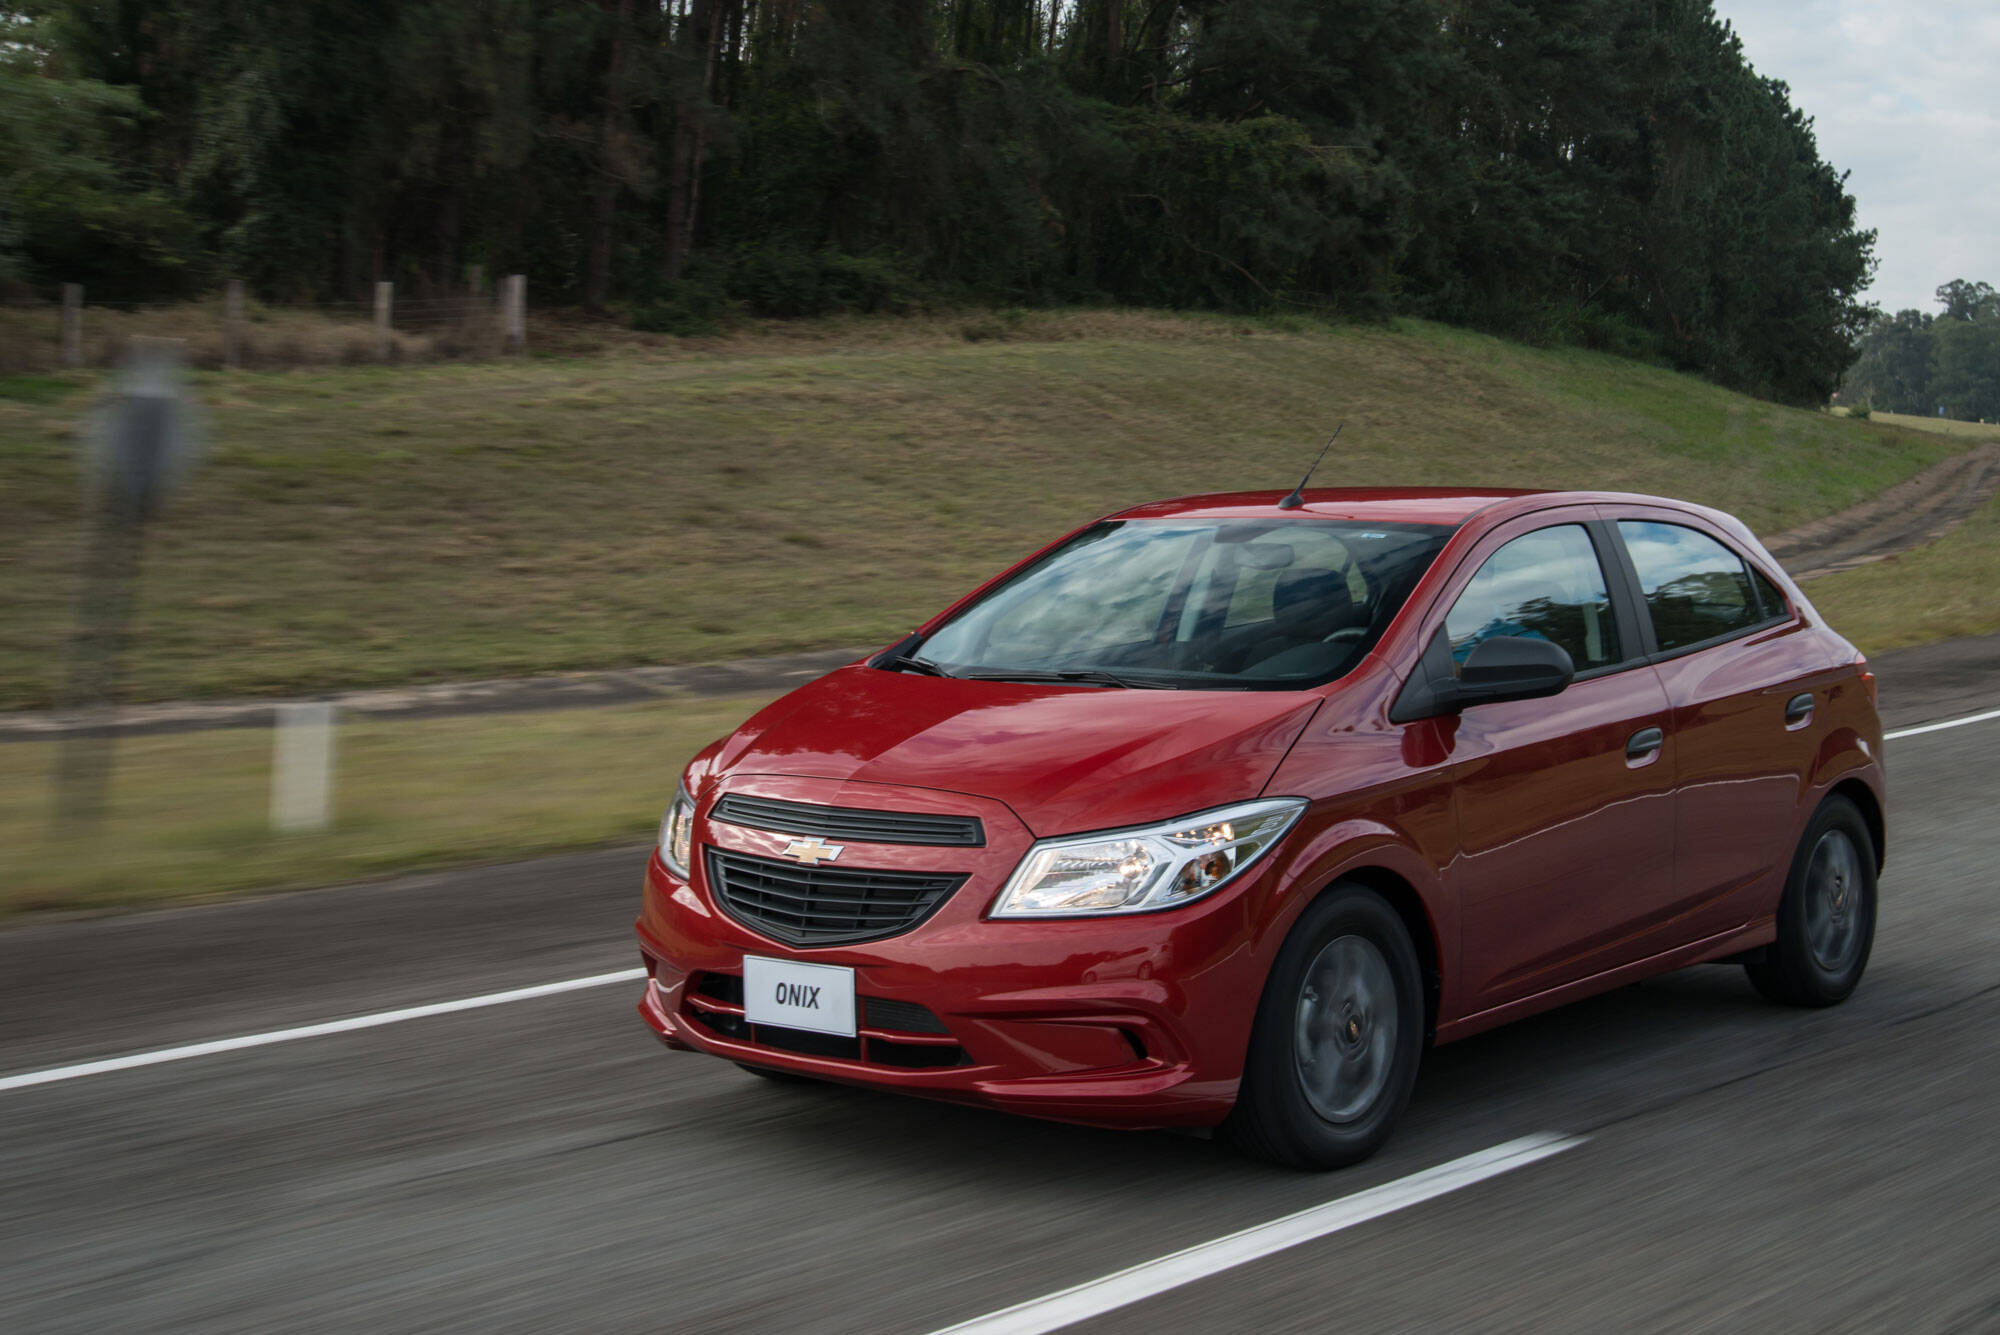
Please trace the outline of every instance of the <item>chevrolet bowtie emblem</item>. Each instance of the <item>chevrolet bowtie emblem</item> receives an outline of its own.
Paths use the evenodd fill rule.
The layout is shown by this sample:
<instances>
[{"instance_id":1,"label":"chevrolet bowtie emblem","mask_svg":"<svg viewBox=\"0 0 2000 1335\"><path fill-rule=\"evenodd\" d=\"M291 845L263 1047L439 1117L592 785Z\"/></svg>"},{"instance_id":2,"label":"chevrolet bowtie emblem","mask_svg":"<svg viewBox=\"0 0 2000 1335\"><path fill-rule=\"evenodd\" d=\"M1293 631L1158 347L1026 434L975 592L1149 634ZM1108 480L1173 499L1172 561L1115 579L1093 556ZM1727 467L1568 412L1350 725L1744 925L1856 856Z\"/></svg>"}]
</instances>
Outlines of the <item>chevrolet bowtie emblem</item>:
<instances>
[{"instance_id":1,"label":"chevrolet bowtie emblem","mask_svg":"<svg viewBox=\"0 0 2000 1335\"><path fill-rule=\"evenodd\" d=\"M784 850L785 855L810 865L836 860L844 849L843 845L825 843L816 837L791 841Z\"/></svg>"}]
</instances>

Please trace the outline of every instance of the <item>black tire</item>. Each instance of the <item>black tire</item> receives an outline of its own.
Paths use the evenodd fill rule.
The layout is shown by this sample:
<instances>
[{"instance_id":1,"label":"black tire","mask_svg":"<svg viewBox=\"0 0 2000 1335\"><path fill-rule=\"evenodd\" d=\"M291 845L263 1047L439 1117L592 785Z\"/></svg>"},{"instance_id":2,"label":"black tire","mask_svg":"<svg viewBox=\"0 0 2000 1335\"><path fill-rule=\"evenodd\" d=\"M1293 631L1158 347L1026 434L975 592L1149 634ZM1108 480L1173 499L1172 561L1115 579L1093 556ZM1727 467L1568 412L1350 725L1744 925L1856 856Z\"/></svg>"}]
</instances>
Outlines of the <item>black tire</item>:
<instances>
[{"instance_id":1,"label":"black tire","mask_svg":"<svg viewBox=\"0 0 2000 1335\"><path fill-rule=\"evenodd\" d=\"M739 1069L765 1080L778 1084L799 1085L823 1083L809 1076L739 1062L735 1064Z\"/></svg>"},{"instance_id":2,"label":"black tire","mask_svg":"<svg viewBox=\"0 0 2000 1335\"><path fill-rule=\"evenodd\" d=\"M1304 911L1278 954L1260 1000L1236 1105L1222 1127L1223 1137L1244 1154L1294 1168L1328 1171L1366 1159L1384 1144L1410 1098L1424 1043L1425 1013L1421 967L1407 928L1389 904L1363 886L1337 883ZM1349 980L1321 994L1325 982Z\"/></svg>"},{"instance_id":3,"label":"black tire","mask_svg":"<svg viewBox=\"0 0 2000 1335\"><path fill-rule=\"evenodd\" d=\"M1872 951L1877 909L1876 849L1867 823L1853 803L1840 796L1826 800L1809 824L1794 857L1776 917L1777 938L1760 959L1745 964L1750 981L1767 1000L1788 1005L1823 1008L1844 1001L1858 985Z\"/></svg>"}]
</instances>

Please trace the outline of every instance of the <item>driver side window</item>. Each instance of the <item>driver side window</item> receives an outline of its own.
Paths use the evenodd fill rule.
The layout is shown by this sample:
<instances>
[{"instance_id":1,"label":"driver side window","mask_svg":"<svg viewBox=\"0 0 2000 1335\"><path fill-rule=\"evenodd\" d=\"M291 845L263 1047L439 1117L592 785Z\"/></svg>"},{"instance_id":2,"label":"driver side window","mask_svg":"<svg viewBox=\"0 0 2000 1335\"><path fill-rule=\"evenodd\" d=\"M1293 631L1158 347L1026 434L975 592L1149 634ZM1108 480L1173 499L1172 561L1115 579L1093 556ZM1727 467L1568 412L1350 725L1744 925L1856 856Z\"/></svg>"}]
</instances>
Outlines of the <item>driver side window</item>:
<instances>
[{"instance_id":1,"label":"driver side window","mask_svg":"<svg viewBox=\"0 0 2000 1335\"><path fill-rule=\"evenodd\" d=\"M1500 636L1541 638L1567 650L1578 673L1615 664L1624 658L1603 569L1586 528L1573 524L1540 529L1506 543L1485 561L1447 615L1445 627L1454 663L1461 665L1481 641Z\"/></svg>"}]
</instances>

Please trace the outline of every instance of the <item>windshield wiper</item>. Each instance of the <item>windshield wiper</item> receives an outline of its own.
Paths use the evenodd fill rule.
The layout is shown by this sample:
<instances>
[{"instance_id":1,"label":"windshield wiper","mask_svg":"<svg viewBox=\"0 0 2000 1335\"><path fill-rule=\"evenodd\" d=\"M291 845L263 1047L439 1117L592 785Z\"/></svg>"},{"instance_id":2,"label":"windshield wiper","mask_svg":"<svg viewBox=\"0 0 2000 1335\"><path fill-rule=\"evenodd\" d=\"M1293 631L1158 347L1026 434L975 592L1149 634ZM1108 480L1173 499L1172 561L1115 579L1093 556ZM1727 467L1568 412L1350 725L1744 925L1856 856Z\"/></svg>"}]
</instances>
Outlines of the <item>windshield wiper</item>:
<instances>
[{"instance_id":1,"label":"windshield wiper","mask_svg":"<svg viewBox=\"0 0 2000 1335\"><path fill-rule=\"evenodd\" d=\"M954 675L930 660L910 654L901 654L883 661L881 665L885 667L910 671L918 674L942 677L950 677Z\"/></svg>"},{"instance_id":2,"label":"windshield wiper","mask_svg":"<svg viewBox=\"0 0 2000 1335\"><path fill-rule=\"evenodd\" d=\"M1099 684L1131 689L1177 689L1169 683L1142 678L1128 677L1107 670L1094 668L1058 669L1051 670L1022 668L967 671L959 675L970 680Z\"/></svg>"}]
</instances>

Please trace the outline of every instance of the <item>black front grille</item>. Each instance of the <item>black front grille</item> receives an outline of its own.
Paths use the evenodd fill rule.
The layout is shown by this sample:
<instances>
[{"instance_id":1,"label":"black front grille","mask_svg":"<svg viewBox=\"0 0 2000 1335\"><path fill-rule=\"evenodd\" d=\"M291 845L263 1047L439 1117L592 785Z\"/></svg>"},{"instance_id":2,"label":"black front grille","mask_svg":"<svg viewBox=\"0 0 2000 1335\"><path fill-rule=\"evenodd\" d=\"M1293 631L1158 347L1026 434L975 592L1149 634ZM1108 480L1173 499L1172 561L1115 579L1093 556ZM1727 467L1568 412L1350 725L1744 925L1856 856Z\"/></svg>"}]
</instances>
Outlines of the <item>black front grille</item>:
<instances>
[{"instance_id":1,"label":"black front grille","mask_svg":"<svg viewBox=\"0 0 2000 1335\"><path fill-rule=\"evenodd\" d=\"M927 1008L917 1003L883 998L863 997L864 1023L873 1028L900 1032L944 1035L950 1032L940 1019Z\"/></svg>"},{"instance_id":2,"label":"black front grille","mask_svg":"<svg viewBox=\"0 0 2000 1335\"><path fill-rule=\"evenodd\" d=\"M857 1061L862 1059L862 1044L859 1038L768 1026L752 1026L750 1040L764 1046L807 1055Z\"/></svg>"},{"instance_id":3,"label":"black front grille","mask_svg":"<svg viewBox=\"0 0 2000 1335\"><path fill-rule=\"evenodd\" d=\"M709 819L760 830L814 836L854 842L936 846L977 847L984 846L983 827L975 817L886 811L806 804L739 794L726 794L714 806Z\"/></svg>"},{"instance_id":4,"label":"black front grille","mask_svg":"<svg viewBox=\"0 0 2000 1335\"><path fill-rule=\"evenodd\" d=\"M701 976L695 990L697 994L738 1006L744 1005L744 984L741 975L708 973Z\"/></svg>"},{"instance_id":5,"label":"black front grille","mask_svg":"<svg viewBox=\"0 0 2000 1335\"><path fill-rule=\"evenodd\" d=\"M711 849L706 849L709 886L718 904L735 919L772 938L792 945L830 945L870 941L899 934L921 923L967 879L964 875L814 867Z\"/></svg>"}]
</instances>

